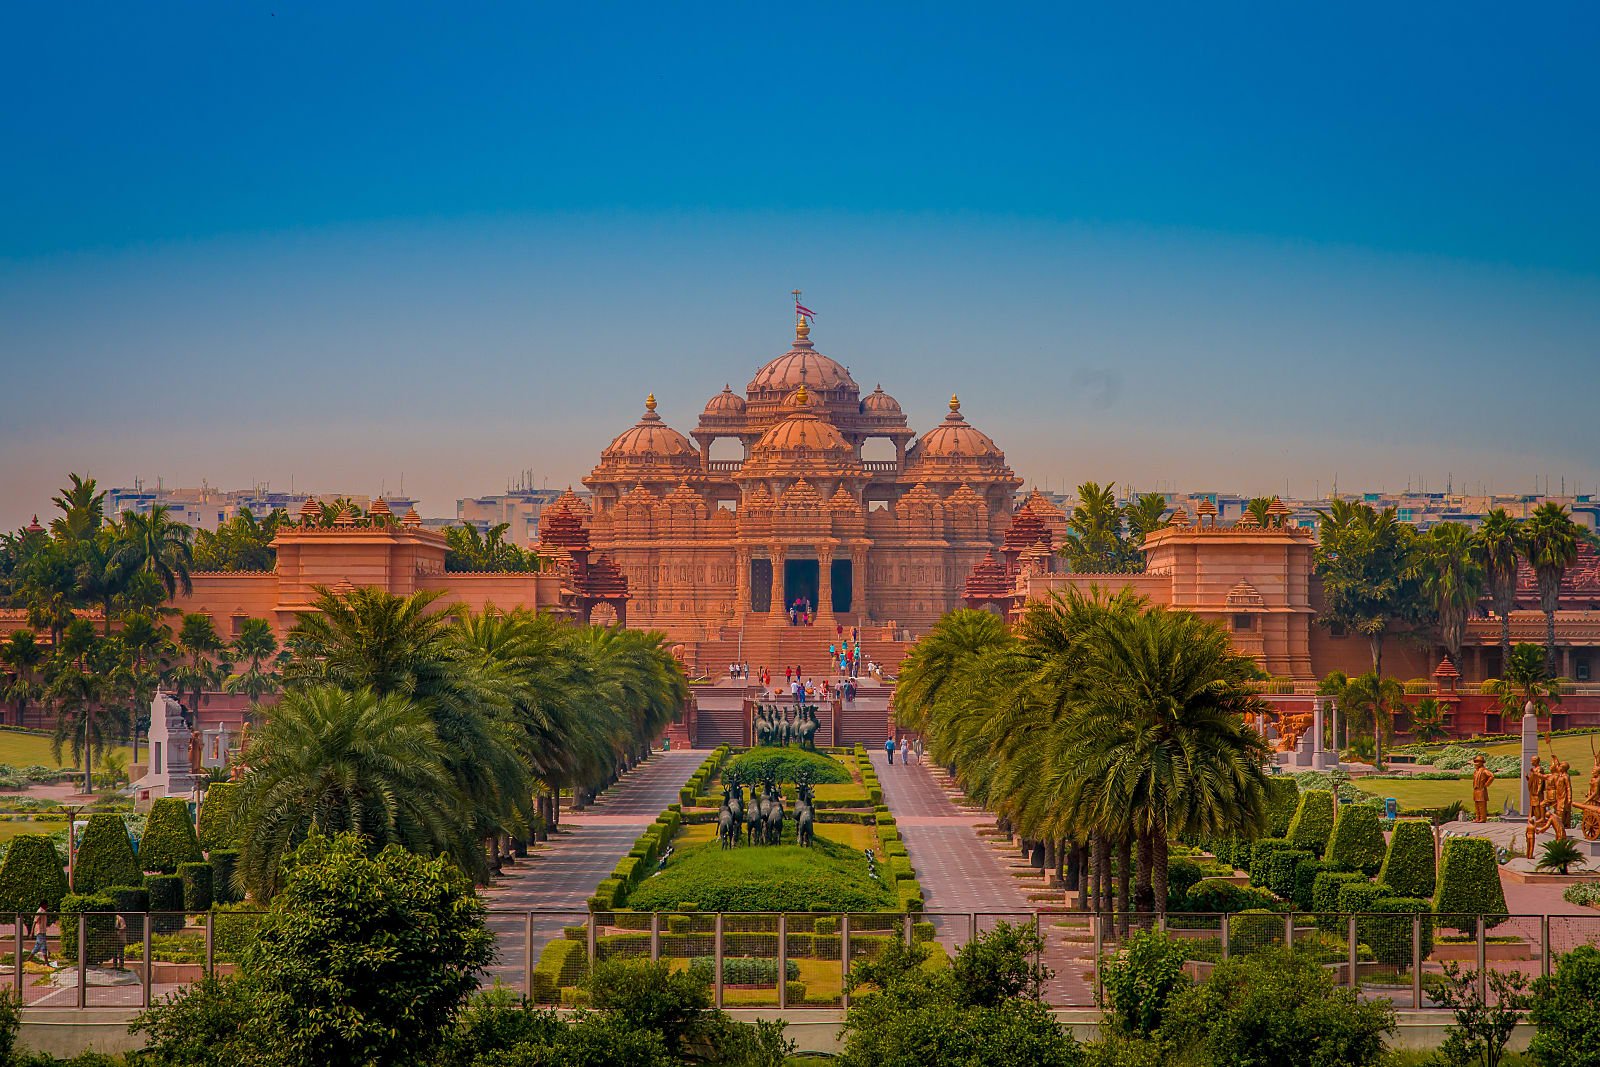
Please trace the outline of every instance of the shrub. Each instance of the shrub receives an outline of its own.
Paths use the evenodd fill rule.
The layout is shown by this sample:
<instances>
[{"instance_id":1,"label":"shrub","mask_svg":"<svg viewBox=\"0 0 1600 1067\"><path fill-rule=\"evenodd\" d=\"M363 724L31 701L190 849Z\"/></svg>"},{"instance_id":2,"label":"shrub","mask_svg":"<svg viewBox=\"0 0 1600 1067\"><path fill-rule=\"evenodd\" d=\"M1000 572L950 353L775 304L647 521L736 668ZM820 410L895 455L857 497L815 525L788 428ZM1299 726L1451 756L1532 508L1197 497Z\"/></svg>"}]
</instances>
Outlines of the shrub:
<instances>
[{"instance_id":1,"label":"shrub","mask_svg":"<svg viewBox=\"0 0 1600 1067\"><path fill-rule=\"evenodd\" d=\"M1267 888L1270 874L1270 856L1277 851L1286 850L1293 846L1286 840L1281 838L1268 838L1255 843L1251 853L1250 869L1250 885Z\"/></svg>"},{"instance_id":2,"label":"shrub","mask_svg":"<svg viewBox=\"0 0 1600 1067\"><path fill-rule=\"evenodd\" d=\"M1275 951L1257 956L1232 959L1217 965L1208 982L1181 992L1170 1004L1161 1037L1187 1052L1185 1062L1201 1067L1233 1067L1240 1064L1270 1064L1274 1067L1322 1067L1333 1063L1346 1067L1367 1067L1378 1063L1384 1051L1384 1036L1395 1028L1394 1010L1387 1001L1363 1002L1353 990L1337 988L1331 974L1303 955Z\"/></svg>"},{"instance_id":3,"label":"shrub","mask_svg":"<svg viewBox=\"0 0 1600 1067\"><path fill-rule=\"evenodd\" d=\"M140 843L138 859L144 870L169 874L176 873L180 864L200 861L204 858L191 820L188 803L176 797L166 797L155 800L152 805L145 831Z\"/></svg>"},{"instance_id":4,"label":"shrub","mask_svg":"<svg viewBox=\"0 0 1600 1067\"><path fill-rule=\"evenodd\" d=\"M182 928L185 924L182 878L177 875L147 875L142 882L149 894L153 928L157 932L171 932Z\"/></svg>"},{"instance_id":5,"label":"shrub","mask_svg":"<svg viewBox=\"0 0 1600 1067\"><path fill-rule=\"evenodd\" d=\"M33 834L22 834L13 839L0 866L0 916L21 913L31 917L41 904L52 914L57 912L68 887L58 853L48 836Z\"/></svg>"},{"instance_id":6,"label":"shrub","mask_svg":"<svg viewBox=\"0 0 1600 1067\"><path fill-rule=\"evenodd\" d=\"M239 855L238 850L221 848L210 851L208 858L212 871L212 882L214 901L219 904L227 904L239 901L242 897L235 883L235 876Z\"/></svg>"},{"instance_id":7,"label":"shrub","mask_svg":"<svg viewBox=\"0 0 1600 1067\"><path fill-rule=\"evenodd\" d=\"M1436 874L1433 829L1426 821L1411 819L1400 819L1395 822L1379 876L1379 881L1388 886L1399 896L1431 898L1436 890Z\"/></svg>"},{"instance_id":8,"label":"shrub","mask_svg":"<svg viewBox=\"0 0 1600 1067\"><path fill-rule=\"evenodd\" d=\"M1312 852L1292 849L1275 850L1269 858L1267 878L1267 888L1279 898L1286 901L1292 901L1296 884L1296 868L1301 862L1314 859Z\"/></svg>"},{"instance_id":9,"label":"shrub","mask_svg":"<svg viewBox=\"0 0 1600 1067\"><path fill-rule=\"evenodd\" d=\"M141 886L126 886L122 887L114 887L104 894L110 898L116 911L130 915L137 913L145 913L149 911L149 891ZM130 930L133 920L129 917Z\"/></svg>"},{"instance_id":10,"label":"shrub","mask_svg":"<svg viewBox=\"0 0 1600 1067\"><path fill-rule=\"evenodd\" d=\"M1246 954L1262 951L1282 944L1285 936L1285 915L1264 909L1251 909L1233 916L1228 920L1230 948L1235 954Z\"/></svg>"},{"instance_id":11,"label":"shrub","mask_svg":"<svg viewBox=\"0 0 1600 1067\"><path fill-rule=\"evenodd\" d=\"M1168 862L1168 893L1167 908L1172 909L1180 908L1190 889L1204 878L1204 873L1199 863L1190 859L1175 858Z\"/></svg>"},{"instance_id":12,"label":"shrub","mask_svg":"<svg viewBox=\"0 0 1600 1067\"><path fill-rule=\"evenodd\" d=\"M74 890L81 895L89 894L118 885L139 884L144 872L133 851L123 818L114 814L95 814L89 818L76 854L74 870Z\"/></svg>"},{"instance_id":13,"label":"shrub","mask_svg":"<svg viewBox=\"0 0 1600 1067\"><path fill-rule=\"evenodd\" d=\"M556 939L547 944L534 970L534 987L531 999L537 1003L560 1003L558 989L575 985L583 980L587 973L587 948L583 941Z\"/></svg>"},{"instance_id":14,"label":"shrub","mask_svg":"<svg viewBox=\"0 0 1600 1067\"><path fill-rule=\"evenodd\" d=\"M1220 879L1204 879L1190 888L1184 901L1184 911L1208 914L1241 912L1248 910L1263 910L1271 907L1273 899L1268 892L1254 887L1242 886Z\"/></svg>"},{"instance_id":15,"label":"shrub","mask_svg":"<svg viewBox=\"0 0 1600 1067\"><path fill-rule=\"evenodd\" d=\"M1296 909L1308 912L1314 911L1314 889L1316 876L1328 869L1322 861L1307 858L1296 865L1294 873L1294 881L1293 902Z\"/></svg>"},{"instance_id":16,"label":"shrub","mask_svg":"<svg viewBox=\"0 0 1600 1067\"><path fill-rule=\"evenodd\" d=\"M1591 945L1583 945L1560 957L1554 974L1535 980L1533 1003L1530 1019L1538 1029L1527 1050L1534 1061L1543 1067L1584 1067L1600 1061L1600 1013L1595 1006L1600 1003L1600 951Z\"/></svg>"},{"instance_id":17,"label":"shrub","mask_svg":"<svg viewBox=\"0 0 1600 1067\"><path fill-rule=\"evenodd\" d=\"M1465 933L1475 932L1475 916L1484 915L1486 927L1492 927L1506 920L1506 904L1499 874L1494 844L1485 838L1452 837L1444 842L1437 880L1438 884L1434 905L1441 923Z\"/></svg>"},{"instance_id":18,"label":"shrub","mask_svg":"<svg viewBox=\"0 0 1600 1067\"><path fill-rule=\"evenodd\" d=\"M214 899L213 894L212 869L208 862L185 862L179 866L178 873L181 880L184 910L192 912L205 911L211 908Z\"/></svg>"},{"instance_id":19,"label":"shrub","mask_svg":"<svg viewBox=\"0 0 1600 1067\"><path fill-rule=\"evenodd\" d=\"M1132 934L1119 952L1103 963L1102 980L1109 1024L1114 1031L1125 1036L1149 1037L1159 1029L1169 999L1190 984L1184 972L1187 955L1185 944L1160 932L1140 931Z\"/></svg>"},{"instance_id":20,"label":"shrub","mask_svg":"<svg viewBox=\"0 0 1600 1067\"><path fill-rule=\"evenodd\" d=\"M1339 922L1334 914L1339 911L1339 894L1344 885L1366 881L1359 873L1324 870L1313 877L1312 902L1318 928L1328 931L1336 930Z\"/></svg>"},{"instance_id":21,"label":"shrub","mask_svg":"<svg viewBox=\"0 0 1600 1067\"><path fill-rule=\"evenodd\" d=\"M725 957L723 961L723 979L725 984L733 985L775 986L777 982L777 962L775 958ZM689 962L688 971L690 975L708 984L714 982L715 958L709 956L693 957ZM799 964L794 959L788 959L785 968L788 982L798 980L800 976Z\"/></svg>"},{"instance_id":22,"label":"shrub","mask_svg":"<svg viewBox=\"0 0 1600 1067\"><path fill-rule=\"evenodd\" d=\"M1310 851L1320 858L1326 852L1334 822L1334 805L1332 792L1324 790L1308 790L1300 794L1298 806L1286 834L1295 848Z\"/></svg>"},{"instance_id":23,"label":"shrub","mask_svg":"<svg viewBox=\"0 0 1600 1067\"><path fill-rule=\"evenodd\" d=\"M644 880L630 895L631 906L639 910L680 911L679 903L689 899L707 911L765 911L772 912L909 910L910 892L897 898L897 887L868 879L863 854L820 836L811 848L788 845L723 850L713 842L680 849L662 872ZM915 886L900 881L898 887ZM920 909L920 893L915 898Z\"/></svg>"},{"instance_id":24,"label":"shrub","mask_svg":"<svg viewBox=\"0 0 1600 1067\"><path fill-rule=\"evenodd\" d=\"M1265 783L1270 836L1283 838L1298 807L1299 789L1298 783L1292 778L1279 776L1267 779Z\"/></svg>"},{"instance_id":25,"label":"shrub","mask_svg":"<svg viewBox=\"0 0 1600 1067\"><path fill-rule=\"evenodd\" d=\"M1358 919L1357 932L1358 940L1369 947L1376 961L1405 968L1412 963L1413 916L1420 913L1426 917L1420 925L1421 955L1425 959L1432 949L1433 922L1431 901L1412 897L1380 895L1372 905L1377 914Z\"/></svg>"},{"instance_id":26,"label":"shrub","mask_svg":"<svg viewBox=\"0 0 1600 1067\"><path fill-rule=\"evenodd\" d=\"M88 935L84 950L84 959L91 966L101 964L112 958L115 944L115 903L109 893L68 894L62 898L60 908L61 954L65 960L74 961L78 958L80 923Z\"/></svg>"},{"instance_id":27,"label":"shrub","mask_svg":"<svg viewBox=\"0 0 1600 1067\"><path fill-rule=\"evenodd\" d=\"M760 782L770 779L780 783L792 783L798 781L802 773L809 774L812 784L845 784L853 780L841 762L825 755L797 748L762 747L747 751L729 761L723 772L724 781L735 776L743 783Z\"/></svg>"},{"instance_id":28,"label":"shrub","mask_svg":"<svg viewBox=\"0 0 1600 1067\"><path fill-rule=\"evenodd\" d=\"M209 853L214 850L236 848L239 842L239 833L234 825L239 805L239 786L232 782L212 783L205 792L200 811L197 837L200 847Z\"/></svg>"},{"instance_id":29,"label":"shrub","mask_svg":"<svg viewBox=\"0 0 1600 1067\"><path fill-rule=\"evenodd\" d=\"M1385 894L1384 887L1365 881L1352 881L1342 885L1338 892L1337 911L1343 915L1367 912L1377 910L1379 901Z\"/></svg>"},{"instance_id":30,"label":"shrub","mask_svg":"<svg viewBox=\"0 0 1600 1067\"><path fill-rule=\"evenodd\" d=\"M1336 869L1358 871L1368 876L1377 873L1384 857L1385 845L1378 810L1367 806L1341 805L1334 826L1326 854L1327 861Z\"/></svg>"}]
</instances>

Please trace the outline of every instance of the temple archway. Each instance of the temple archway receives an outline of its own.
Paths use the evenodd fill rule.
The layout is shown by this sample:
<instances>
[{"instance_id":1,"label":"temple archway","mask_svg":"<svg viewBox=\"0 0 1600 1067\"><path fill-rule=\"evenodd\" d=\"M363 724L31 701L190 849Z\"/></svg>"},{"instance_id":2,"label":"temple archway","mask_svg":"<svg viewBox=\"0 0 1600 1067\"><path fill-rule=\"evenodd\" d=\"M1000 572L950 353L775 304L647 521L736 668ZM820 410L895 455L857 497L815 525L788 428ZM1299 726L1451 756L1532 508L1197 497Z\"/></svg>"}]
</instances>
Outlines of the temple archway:
<instances>
[{"instance_id":1,"label":"temple archway","mask_svg":"<svg viewBox=\"0 0 1600 1067\"><path fill-rule=\"evenodd\" d=\"M808 601L812 606L813 611L820 610L819 594L820 590L820 567L817 559L786 559L784 563L784 605L785 609L793 605L797 599Z\"/></svg>"}]
</instances>

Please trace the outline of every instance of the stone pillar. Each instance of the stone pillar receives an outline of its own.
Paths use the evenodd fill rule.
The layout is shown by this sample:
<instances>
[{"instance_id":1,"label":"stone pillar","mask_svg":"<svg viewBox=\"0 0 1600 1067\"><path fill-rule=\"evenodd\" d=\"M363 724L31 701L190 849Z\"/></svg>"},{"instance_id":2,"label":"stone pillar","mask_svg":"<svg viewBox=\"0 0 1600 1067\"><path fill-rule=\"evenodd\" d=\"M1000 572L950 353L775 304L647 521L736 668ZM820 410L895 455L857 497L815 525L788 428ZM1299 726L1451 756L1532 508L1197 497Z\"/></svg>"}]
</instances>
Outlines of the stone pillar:
<instances>
[{"instance_id":1,"label":"stone pillar","mask_svg":"<svg viewBox=\"0 0 1600 1067\"><path fill-rule=\"evenodd\" d=\"M1324 712L1324 700L1321 696L1314 698L1314 707L1312 733L1312 764L1315 769L1323 769L1326 757L1323 738L1325 721Z\"/></svg>"},{"instance_id":2,"label":"stone pillar","mask_svg":"<svg viewBox=\"0 0 1600 1067\"><path fill-rule=\"evenodd\" d=\"M749 583L751 562L751 554L748 548L738 547L735 554L736 582L735 607L734 615L737 620L749 612L750 597Z\"/></svg>"},{"instance_id":3,"label":"stone pillar","mask_svg":"<svg viewBox=\"0 0 1600 1067\"><path fill-rule=\"evenodd\" d=\"M1527 818L1531 812L1530 799L1528 789L1528 775L1532 765L1532 760L1538 753L1538 723L1533 704L1530 700L1526 705L1522 723L1522 731L1519 794L1519 814Z\"/></svg>"},{"instance_id":4,"label":"stone pillar","mask_svg":"<svg viewBox=\"0 0 1600 1067\"><path fill-rule=\"evenodd\" d=\"M852 567L852 611L860 627L864 628L868 619L867 553L865 548L857 547L851 549Z\"/></svg>"},{"instance_id":5,"label":"stone pillar","mask_svg":"<svg viewBox=\"0 0 1600 1067\"><path fill-rule=\"evenodd\" d=\"M786 616L787 606L784 602L784 580L783 575L785 551L782 545L774 544L769 547L769 557L772 563L772 586L770 610L775 616Z\"/></svg>"},{"instance_id":6,"label":"stone pillar","mask_svg":"<svg viewBox=\"0 0 1600 1067\"><path fill-rule=\"evenodd\" d=\"M819 584L816 614L819 619L831 619L833 615L832 586L831 577L832 547L820 546L817 549L819 572Z\"/></svg>"}]
</instances>

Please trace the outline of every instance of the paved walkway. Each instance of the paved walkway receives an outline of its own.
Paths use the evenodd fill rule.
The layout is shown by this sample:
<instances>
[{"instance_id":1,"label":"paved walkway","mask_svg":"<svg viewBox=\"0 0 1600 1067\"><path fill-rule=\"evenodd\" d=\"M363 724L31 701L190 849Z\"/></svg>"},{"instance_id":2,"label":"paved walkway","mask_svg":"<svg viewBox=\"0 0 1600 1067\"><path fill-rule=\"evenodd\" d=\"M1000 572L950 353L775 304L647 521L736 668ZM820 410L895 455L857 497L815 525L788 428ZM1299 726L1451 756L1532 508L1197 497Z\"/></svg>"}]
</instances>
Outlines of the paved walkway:
<instances>
[{"instance_id":1,"label":"paved walkway","mask_svg":"<svg viewBox=\"0 0 1600 1067\"><path fill-rule=\"evenodd\" d=\"M562 831L527 858L510 867L482 894L491 912L488 924L497 937L497 958L489 977L520 988L526 959L527 916L505 913L558 909L569 914L534 916L532 944L535 962L547 941L562 935L562 927L583 923L588 899L597 883L608 875L642 832L666 806L677 801L680 788L709 754L702 750L678 750L668 753L656 752L583 811L562 813Z\"/></svg>"},{"instance_id":2,"label":"paved walkway","mask_svg":"<svg viewBox=\"0 0 1600 1067\"><path fill-rule=\"evenodd\" d=\"M925 911L935 925L938 940L952 953L968 940L975 926L979 933L999 920L1016 921L1032 917L1036 909L993 845L977 834L978 827L993 824L993 815L957 805L926 764L888 765L883 749L872 750L872 762L882 784L886 803L895 817L925 895ZM1085 974L1090 968L1091 947L1067 940L1047 925L1044 961L1056 974L1044 990L1049 1004L1060 1006L1091 1006L1093 989Z\"/></svg>"}]
</instances>

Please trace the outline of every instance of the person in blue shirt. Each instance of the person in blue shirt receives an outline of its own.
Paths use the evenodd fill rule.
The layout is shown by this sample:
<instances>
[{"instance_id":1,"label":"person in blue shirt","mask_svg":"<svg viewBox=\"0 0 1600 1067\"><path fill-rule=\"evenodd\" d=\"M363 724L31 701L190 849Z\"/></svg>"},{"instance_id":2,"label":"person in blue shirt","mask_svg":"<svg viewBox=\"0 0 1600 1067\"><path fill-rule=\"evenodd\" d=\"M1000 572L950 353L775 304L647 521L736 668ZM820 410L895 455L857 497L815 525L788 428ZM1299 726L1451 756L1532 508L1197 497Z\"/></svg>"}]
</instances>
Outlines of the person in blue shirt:
<instances>
[{"instance_id":1,"label":"person in blue shirt","mask_svg":"<svg viewBox=\"0 0 1600 1067\"><path fill-rule=\"evenodd\" d=\"M896 746L895 739L891 736L885 741L885 747L888 763L892 765L894 761Z\"/></svg>"}]
</instances>

